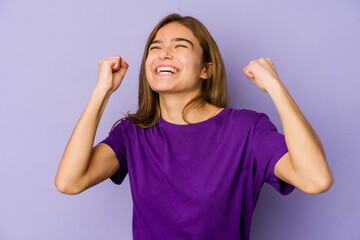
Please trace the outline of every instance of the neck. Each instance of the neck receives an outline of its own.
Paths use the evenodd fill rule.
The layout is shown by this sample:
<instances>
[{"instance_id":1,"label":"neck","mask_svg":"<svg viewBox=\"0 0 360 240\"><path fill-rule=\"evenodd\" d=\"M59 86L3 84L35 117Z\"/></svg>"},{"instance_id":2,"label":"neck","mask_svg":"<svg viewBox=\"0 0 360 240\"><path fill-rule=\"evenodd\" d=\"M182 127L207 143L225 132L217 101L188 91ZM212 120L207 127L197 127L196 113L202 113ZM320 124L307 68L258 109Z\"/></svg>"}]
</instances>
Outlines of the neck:
<instances>
[{"instance_id":1,"label":"neck","mask_svg":"<svg viewBox=\"0 0 360 240\"><path fill-rule=\"evenodd\" d=\"M185 106L194 96L186 96L188 97L180 96L175 96L172 93L171 96L167 96L161 95L159 97L161 113L162 118L166 121L172 123L181 125L185 125L189 123L184 121L182 116L182 112ZM199 105L189 111L187 115L187 120L192 123L195 123L207 120L219 112L219 108L206 102Z\"/></svg>"}]
</instances>

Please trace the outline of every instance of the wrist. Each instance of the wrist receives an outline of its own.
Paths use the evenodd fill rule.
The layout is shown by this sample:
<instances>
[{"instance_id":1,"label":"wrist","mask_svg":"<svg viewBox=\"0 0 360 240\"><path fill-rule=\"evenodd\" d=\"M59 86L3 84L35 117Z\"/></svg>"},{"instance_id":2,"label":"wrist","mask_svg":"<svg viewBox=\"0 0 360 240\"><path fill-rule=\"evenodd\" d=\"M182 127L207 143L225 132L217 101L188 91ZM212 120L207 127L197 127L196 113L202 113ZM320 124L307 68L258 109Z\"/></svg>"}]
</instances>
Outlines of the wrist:
<instances>
[{"instance_id":1,"label":"wrist","mask_svg":"<svg viewBox=\"0 0 360 240\"><path fill-rule=\"evenodd\" d=\"M103 97L108 96L109 96L113 93L109 90L103 89L96 87L93 91L93 93L100 96L105 96Z\"/></svg>"},{"instance_id":2,"label":"wrist","mask_svg":"<svg viewBox=\"0 0 360 240\"><path fill-rule=\"evenodd\" d=\"M92 95L98 98L105 99L107 99L107 101L110 97L112 93L111 91L98 88L95 88L92 93Z\"/></svg>"},{"instance_id":3,"label":"wrist","mask_svg":"<svg viewBox=\"0 0 360 240\"><path fill-rule=\"evenodd\" d=\"M273 83L271 87L266 89L269 94L272 95L279 93L282 91L286 90L285 86L283 85L281 81L274 81L275 83L274 85Z\"/></svg>"}]
</instances>

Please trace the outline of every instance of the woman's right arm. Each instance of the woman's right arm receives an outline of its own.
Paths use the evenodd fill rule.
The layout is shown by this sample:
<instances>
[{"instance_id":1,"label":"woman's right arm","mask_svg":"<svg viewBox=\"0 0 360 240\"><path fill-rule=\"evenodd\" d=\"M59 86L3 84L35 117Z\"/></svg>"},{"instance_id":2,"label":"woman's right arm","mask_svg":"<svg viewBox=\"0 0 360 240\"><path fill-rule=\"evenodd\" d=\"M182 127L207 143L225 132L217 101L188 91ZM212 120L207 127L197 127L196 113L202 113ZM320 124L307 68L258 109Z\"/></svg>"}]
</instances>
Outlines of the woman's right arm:
<instances>
[{"instance_id":1,"label":"woman's right arm","mask_svg":"<svg viewBox=\"0 0 360 240\"><path fill-rule=\"evenodd\" d=\"M98 125L107 103L111 95L119 86L128 68L128 64L119 56L101 60L99 63L99 69L98 82L96 87L92 94L90 99L75 128L65 149L55 179L55 185L60 192L67 194L78 194L87 189L103 181L113 175L120 168L115 154L109 146L103 143L98 144L97 146L93 147L94 140Z\"/></svg>"}]
</instances>

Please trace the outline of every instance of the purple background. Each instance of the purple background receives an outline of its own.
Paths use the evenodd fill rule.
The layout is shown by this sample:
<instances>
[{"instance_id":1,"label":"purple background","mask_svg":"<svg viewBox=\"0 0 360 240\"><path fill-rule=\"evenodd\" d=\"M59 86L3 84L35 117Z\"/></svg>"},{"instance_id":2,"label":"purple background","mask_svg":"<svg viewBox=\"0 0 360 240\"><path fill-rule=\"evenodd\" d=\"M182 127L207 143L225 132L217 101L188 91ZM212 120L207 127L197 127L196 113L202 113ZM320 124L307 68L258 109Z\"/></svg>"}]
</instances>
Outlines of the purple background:
<instances>
[{"instance_id":1,"label":"purple background","mask_svg":"<svg viewBox=\"0 0 360 240\"><path fill-rule=\"evenodd\" d=\"M225 62L230 96L230 107L250 109L266 113L283 134L283 130L278 113L269 95L259 90L256 85L246 78L242 70L251 60L270 57L273 62L282 81L305 116L318 134L323 144L328 162L336 180L328 192L318 195L308 195L296 189L289 196L281 196L268 184L264 185L253 219L250 240L269 239L360 239L359 217L360 211L359 162L360 83L359 61L360 49L360 3L356 1L270 1L266 0L246 1L233 0L220 2L207 0L195 1L79 1L2 1L0 3L0 100L1 114L0 221L0 239L53 239L132 239L132 202L128 175L121 186L113 184L109 179L75 196L60 194L53 183L64 150L73 130L83 111L97 82L98 60L119 54L131 65L120 87L110 99L98 128L94 144L105 138L113 123L129 110L135 112L137 105L138 75L144 46L150 31L161 18L172 12L194 16L204 23L218 44Z\"/></svg>"}]
</instances>

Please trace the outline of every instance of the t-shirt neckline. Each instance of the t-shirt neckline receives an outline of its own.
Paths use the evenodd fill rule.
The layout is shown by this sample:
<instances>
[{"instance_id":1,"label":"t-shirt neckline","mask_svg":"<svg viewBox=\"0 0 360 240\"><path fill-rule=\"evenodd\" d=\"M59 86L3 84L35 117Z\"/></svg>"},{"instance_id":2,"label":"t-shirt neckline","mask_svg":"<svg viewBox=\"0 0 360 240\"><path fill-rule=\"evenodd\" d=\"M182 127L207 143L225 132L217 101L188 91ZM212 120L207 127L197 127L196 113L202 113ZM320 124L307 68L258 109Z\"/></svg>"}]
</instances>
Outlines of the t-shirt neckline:
<instances>
[{"instance_id":1,"label":"t-shirt neckline","mask_svg":"<svg viewBox=\"0 0 360 240\"><path fill-rule=\"evenodd\" d=\"M214 121L226 113L225 112L230 108L224 108L218 113L214 116L208 119L197 123L189 124L185 124L183 125L171 123L163 119L161 115L160 116L159 122L160 124L165 126L168 127L180 129L191 129L200 127L208 124Z\"/></svg>"}]
</instances>

